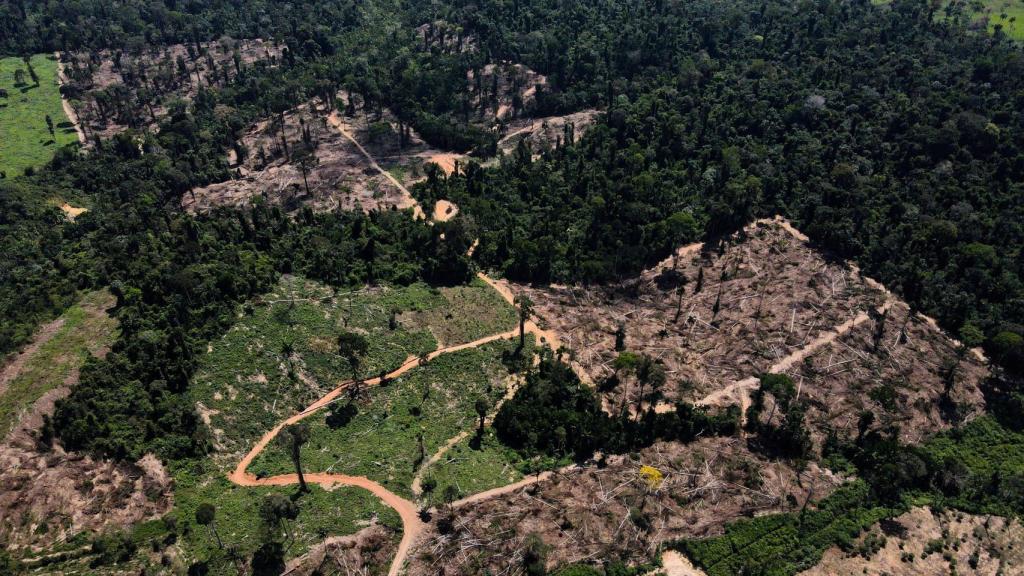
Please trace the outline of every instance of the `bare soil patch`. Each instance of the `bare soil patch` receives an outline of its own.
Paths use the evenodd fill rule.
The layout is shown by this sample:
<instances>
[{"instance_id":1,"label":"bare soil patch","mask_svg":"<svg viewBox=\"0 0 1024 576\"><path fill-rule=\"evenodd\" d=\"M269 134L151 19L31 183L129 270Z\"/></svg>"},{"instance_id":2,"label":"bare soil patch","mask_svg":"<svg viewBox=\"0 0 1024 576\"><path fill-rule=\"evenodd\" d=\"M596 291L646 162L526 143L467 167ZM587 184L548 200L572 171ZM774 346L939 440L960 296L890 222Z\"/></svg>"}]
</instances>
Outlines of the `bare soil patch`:
<instances>
[{"instance_id":1,"label":"bare soil patch","mask_svg":"<svg viewBox=\"0 0 1024 576\"><path fill-rule=\"evenodd\" d=\"M331 113L318 101L314 100L272 119L262 121L249 128L238 147L229 154L229 162L236 168L236 177L231 180L196 189L183 197L182 204L188 210L201 211L220 206L245 205L258 196L291 212L305 205L320 211L340 209L351 210L417 209L418 205L406 188L426 177L427 163L437 163L445 173L450 173L463 156L432 149L412 130L402 125L389 111L383 110L379 118L357 107L354 114ZM294 152L308 142L313 154L305 157ZM344 103L348 98L343 94L338 97Z\"/></svg>"},{"instance_id":2,"label":"bare soil patch","mask_svg":"<svg viewBox=\"0 0 1024 576\"><path fill-rule=\"evenodd\" d=\"M639 561L656 555L659 544L682 537L704 537L720 533L725 523L742 516L790 510L793 501L804 502L813 488L815 498L827 495L840 480L813 465L800 476L784 464L769 462L750 453L738 439L713 438L686 445L661 442L632 456L611 457L606 468L592 466L561 471L541 481L494 498L458 505L451 534L439 534L436 522L431 524L411 558L409 574L473 574L488 568L495 572L521 564L525 539L536 533L548 547L548 568L576 562L596 562L616 558ZM655 487L639 474L640 465L654 466L665 476Z\"/></svg>"},{"instance_id":3,"label":"bare soil patch","mask_svg":"<svg viewBox=\"0 0 1024 576\"><path fill-rule=\"evenodd\" d=\"M809 246L804 237L780 220L765 220L753 224L712 252L698 244L680 248L675 255L631 281L604 287L512 287L532 296L541 324L558 333L579 364L603 392L606 409L637 403L637 386L625 375L613 389L602 385L614 372L616 333L623 329L625 350L646 354L662 362L668 375L668 384L644 401L669 403L680 400L716 405L742 402L761 372L771 371L790 373L813 408L809 420L819 434L825 426L856 424L857 411L872 404L879 411L879 398L888 405L888 420L900 423L908 440L917 440L975 412L982 400L977 384L987 375L979 358L968 353L958 366L950 397L961 406L957 415L942 407L946 373L958 356L958 345L922 317L907 318L908 308L845 262L830 260ZM880 325L882 334L877 348L874 343Z\"/></svg>"},{"instance_id":4,"label":"bare soil patch","mask_svg":"<svg viewBox=\"0 0 1024 576\"><path fill-rule=\"evenodd\" d=\"M498 144L499 150L506 154L511 154L521 142L527 144L534 153L556 146L570 138L574 141L578 141L597 120L600 112L596 110L585 110L562 116L555 116L532 119L521 119L511 122L507 127L507 131Z\"/></svg>"},{"instance_id":5,"label":"bare soil patch","mask_svg":"<svg viewBox=\"0 0 1024 576\"><path fill-rule=\"evenodd\" d=\"M891 521L879 524L858 538L852 551L844 552L837 548L828 549L817 566L802 573L803 576L821 576L862 574L876 576L887 574L910 576L925 576L960 573L990 576L1024 573L1024 528L1018 520L992 516L971 515L955 512L935 512L927 508L915 508ZM875 546L865 546L868 541L875 541Z\"/></svg>"},{"instance_id":6,"label":"bare soil patch","mask_svg":"<svg viewBox=\"0 0 1024 576\"><path fill-rule=\"evenodd\" d=\"M63 73L67 81L62 81L84 131L89 136L109 137L126 129L152 126L167 115L169 105L176 100L192 100L201 86L223 86L235 78L243 67L264 63L272 66L280 56L283 46L262 39L236 40L226 37L216 41L192 45L181 44L157 47L146 47L138 52L114 51L82 52L64 55Z\"/></svg>"},{"instance_id":7,"label":"bare soil patch","mask_svg":"<svg viewBox=\"0 0 1024 576\"><path fill-rule=\"evenodd\" d=\"M470 70L467 74L467 82L471 103L476 115L475 122L494 127L499 127L504 123L525 113L531 108L535 100L538 88L547 84L546 77L521 64L508 62L488 64L476 70Z\"/></svg>"}]
</instances>

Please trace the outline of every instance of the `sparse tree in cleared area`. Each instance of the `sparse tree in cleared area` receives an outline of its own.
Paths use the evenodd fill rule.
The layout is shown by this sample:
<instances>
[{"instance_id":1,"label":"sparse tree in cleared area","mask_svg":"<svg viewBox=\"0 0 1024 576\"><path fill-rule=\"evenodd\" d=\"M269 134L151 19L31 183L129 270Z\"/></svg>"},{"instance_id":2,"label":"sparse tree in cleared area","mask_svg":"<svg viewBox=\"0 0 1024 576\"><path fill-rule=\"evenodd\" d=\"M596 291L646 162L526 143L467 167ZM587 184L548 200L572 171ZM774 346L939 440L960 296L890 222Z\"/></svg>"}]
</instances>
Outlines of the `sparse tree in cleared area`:
<instances>
[{"instance_id":1,"label":"sparse tree in cleared area","mask_svg":"<svg viewBox=\"0 0 1024 576\"><path fill-rule=\"evenodd\" d=\"M288 425L281 429L277 439L284 449L289 450L300 486L300 491L307 492L308 488L303 475L301 463L301 447L308 441L309 435L308 427L302 422L294 424Z\"/></svg>"},{"instance_id":2,"label":"sparse tree in cleared area","mask_svg":"<svg viewBox=\"0 0 1024 576\"><path fill-rule=\"evenodd\" d=\"M519 294L514 298L514 302L518 308L520 349L525 346L525 322L529 319L533 312L533 303L531 298L525 294Z\"/></svg>"},{"instance_id":3,"label":"sparse tree in cleared area","mask_svg":"<svg viewBox=\"0 0 1024 576\"><path fill-rule=\"evenodd\" d=\"M204 502L198 506L195 512L195 519L198 525L206 526L215 537L220 548L223 548L223 544L219 535L216 529L215 521L216 513L216 507L210 503Z\"/></svg>"}]
</instances>

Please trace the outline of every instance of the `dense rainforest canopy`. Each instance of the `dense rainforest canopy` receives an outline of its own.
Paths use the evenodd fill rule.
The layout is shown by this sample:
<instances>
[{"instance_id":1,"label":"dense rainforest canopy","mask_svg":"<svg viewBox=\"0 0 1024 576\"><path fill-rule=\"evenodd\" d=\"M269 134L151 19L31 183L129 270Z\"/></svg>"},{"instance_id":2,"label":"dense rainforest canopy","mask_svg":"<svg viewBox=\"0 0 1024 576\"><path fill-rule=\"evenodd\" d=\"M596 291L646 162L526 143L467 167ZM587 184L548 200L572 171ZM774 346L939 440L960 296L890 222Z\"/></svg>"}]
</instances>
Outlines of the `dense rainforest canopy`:
<instances>
[{"instance_id":1,"label":"dense rainforest canopy","mask_svg":"<svg viewBox=\"0 0 1024 576\"><path fill-rule=\"evenodd\" d=\"M38 323L68 305L76 289L109 284L117 294L123 335L110 357L87 368L81 385L54 415L55 430L69 446L125 457L153 449L168 455L201 451L203 442L185 396L197 344L226 327L238 302L271 286L275 274L296 270L338 285L368 282L460 281L470 274L464 248L479 235L474 261L510 277L533 282L598 282L628 277L682 243L732 232L756 216L780 213L791 218L823 248L854 260L953 331L978 326L993 357L1019 370L1024 326L1021 248L1024 238L1024 51L1007 39L969 31L959 2L937 11L924 3L901 0L881 7L864 1L736 2L489 0L438 3L422 1L232 2L41 2L22 0L0 4L0 51L15 55L52 50L137 51L150 44L180 42L193 45L223 36L274 38L287 46L277 67L247 67L222 88L203 88L189 106L175 106L155 134L126 133L98 144L84 156L68 149L34 175L1 182L0 353L18 348ZM387 106L435 146L491 154L498 136L475 125L466 74L500 60L524 64L547 77L525 114L539 116L597 108L600 120L579 139L569 128L558 146L538 151L523 145L491 168L470 165L449 178L435 172L414 191L424 201L449 197L465 217L433 228L395 214L288 214L262 206L195 217L182 213L179 199L197 186L231 177L223 156L250 123L319 96L346 91L360 94L370 110ZM54 197L82 198L93 208L72 226L41 202Z\"/></svg>"}]
</instances>

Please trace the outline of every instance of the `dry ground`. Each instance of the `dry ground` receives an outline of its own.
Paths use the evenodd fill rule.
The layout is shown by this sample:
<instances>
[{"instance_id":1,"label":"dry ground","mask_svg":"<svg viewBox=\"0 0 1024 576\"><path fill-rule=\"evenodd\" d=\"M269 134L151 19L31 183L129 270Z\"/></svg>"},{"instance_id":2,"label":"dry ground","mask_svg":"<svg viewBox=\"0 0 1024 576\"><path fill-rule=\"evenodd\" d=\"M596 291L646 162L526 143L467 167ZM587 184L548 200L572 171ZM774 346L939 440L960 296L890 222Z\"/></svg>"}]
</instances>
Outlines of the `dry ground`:
<instances>
[{"instance_id":1,"label":"dry ground","mask_svg":"<svg viewBox=\"0 0 1024 576\"><path fill-rule=\"evenodd\" d=\"M686 445L662 442L631 456L610 457L607 465L564 470L548 479L501 496L455 507L455 530L449 534L439 534L436 522L432 522L412 557L408 575L435 575L478 574L489 568L493 573L521 574L524 542L530 534L538 534L548 547L548 568L568 563L614 559L645 560L656 553L659 544L673 539L703 537L720 533L724 524L741 516L786 511L805 501L812 490L815 498L825 496L842 480L812 464L800 475L782 463L768 461L750 453L738 439L709 438ZM663 482L653 487L638 473L641 464L652 465L665 475Z\"/></svg>"},{"instance_id":2,"label":"dry ground","mask_svg":"<svg viewBox=\"0 0 1024 576\"><path fill-rule=\"evenodd\" d=\"M171 480L160 462L148 455L135 464L115 464L108 461L98 461L81 454L67 453L57 445L48 450L37 440L44 416L52 413L55 401L65 396L76 383L83 358L78 350L66 350L67 356L48 360L52 373L28 372L34 364L33 356L47 353L46 342L63 323L63 318L40 330L34 343L6 367L3 378L13 382L22 373L41 378L62 375L63 380L36 400L27 410L20 412L18 422L0 444L0 541L9 549L30 553L62 542L80 531L99 531L106 527L120 527L163 514L171 507ZM113 304L113 297L108 295L82 305L90 315L105 315L105 308ZM101 357L106 353L105 340L89 342L88 351ZM84 325L75 329L91 330Z\"/></svg>"},{"instance_id":3,"label":"dry ground","mask_svg":"<svg viewBox=\"0 0 1024 576\"><path fill-rule=\"evenodd\" d=\"M238 74L233 57L237 50L240 66L250 66L261 60L273 64L279 58L283 47L262 39L236 40L226 37L216 41L201 43L198 50L192 45L181 44L158 47L147 47L138 53L115 51L82 52L64 55L64 72L69 81L67 89L82 126L88 136L109 137L130 127L139 128L153 125L167 114L168 104L176 99L191 100L197 94L199 86L224 85ZM124 105L115 105L105 98L104 94L123 95Z\"/></svg>"},{"instance_id":4,"label":"dry ground","mask_svg":"<svg viewBox=\"0 0 1024 576\"><path fill-rule=\"evenodd\" d=\"M534 153L553 147L559 143L565 141L566 135L566 126L571 124L574 141L578 141L585 133L590 126L597 122L600 112L596 110L586 110L562 116L556 116L533 119L529 118L513 120L508 126L506 134L499 142L499 150L506 154L510 154L516 149L520 142L526 143Z\"/></svg>"},{"instance_id":5,"label":"dry ground","mask_svg":"<svg viewBox=\"0 0 1024 576\"><path fill-rule=\"evenodd\" d=\"M183 206L192 211L206 210L219 206L244 205L261 196L271 203L292 211L305 204L316 210L352 209L384 209L405 203L403 192L376 169L358 147L337 129L329 124L324 110L312 102L285 113L282 117L258 123L247 131L242 142L248 155L240 160L234 150L230 156L238 178L196 189L182 199ZM304 133L314 148L312 162L308 163L305 182L299 160L293 153L301 147ZM365 129L353 121L349 133L359 140L368 140ZM281 133L283 119L284 141Z\"/></svg>"},{"instance_id":6,"label":"dry ground","mask_svg":"<svg viewBox=\"0 0 1024 576\"><path fill-rule=\"evenodd\" d=\"M400 136L403 126L388 109L382 110L379 119L374 112L363 110L359 96L354 96L356 112L352 115L338 113L330 117L339 124L331 125L326 107L319 100L313 100L276 118L259 122L250 127L241 141L244 157L240 158L236 148L229 153L228 160L237 175L234 179L195 189L183 197L182 206L193 212L224 206L248 205L256 197L292 212L306 205L318 211L341 210L379 210L411 207L415 201L402 191L427 177L428 164L435 164L444 174L450 174L470 160L464 155L431 148L415 131L408 128L405 142ZM577 137L595 120L597 112L589 111L561 117L516 121L513 131L498 146L503 150L512 151L520 140L527 140L535 151L548 148L563 137L566 123L573 123ZM298 151L305 138L312 144L314 151L304 179ZM437 221L455 216L444 208L433 216ZM349 98L342 92L338 99L344 104ZM373 164L367 154L378 164L380 171Z\"/></svg>"},{"instance_id":7,"label":"dry ground","mask_svg":"<svg viewBox=\"0 0 1024 576\"><path fill-rule=\"evenodd\" d=\"M704 400L712 404L738 403L750 386L729 388L732 384L784 365L812 406L810 420L818 430L831 423L847 428L860 409L871 406L887 420L901 423L907 440L917 440L975 412L982 401L978 385L988 372L975 354L967 354L958 366L950 396L961 405L958 414L942 413L941 399L948 369L958 358L958 346L923 317L907 317L907 307L845 262L828 260L787 225L779 221L760 221L712 252L699 245L684 246L672 257L628 282L605 287L513 287L532 296L540 322L559 334L581 368L599 387L614 371L616 331L623 326L626 350L649 355L664 364L668 379L660 394L663 402ZM606 408L616 410L626 401L635 406L638 389L628 376L622 376L620 385L602 392ZM883 331L877 347L873 344L879 323ZM829 343L837 328L850 330ZM891 308L884 320L880 310Z\"/></svg>"},{"instance_id":8,"label":"dry ground","mask_svg":"<svg viewBox=\"0 0 1024 576\"><path fill-rule=\"evenodd\" d=\"M915 508L900 516L876 526L859 538L857 544L863 552L856 550L847 553L835 548L828 550L819 564L810 570L803 572L802 576L848 576L861 575L880 576L884 575L921 576L953 574L972 574L988 576L1024 574L1024 529L1018 520L991 516L979 516L953 512L935 512L927 508ZM862 544L870 540L881 546L876 550Z\"/></svg>"}]
</instances>

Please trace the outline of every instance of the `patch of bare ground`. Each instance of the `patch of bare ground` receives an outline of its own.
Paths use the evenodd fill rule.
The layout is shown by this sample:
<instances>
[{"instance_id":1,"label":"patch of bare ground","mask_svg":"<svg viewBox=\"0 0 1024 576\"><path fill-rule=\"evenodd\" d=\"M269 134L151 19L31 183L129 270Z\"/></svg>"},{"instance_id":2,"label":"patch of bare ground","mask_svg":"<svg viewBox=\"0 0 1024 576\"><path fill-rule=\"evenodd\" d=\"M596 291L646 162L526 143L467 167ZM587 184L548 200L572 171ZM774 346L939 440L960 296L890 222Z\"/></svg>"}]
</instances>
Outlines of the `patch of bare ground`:
<instances>
[{"instance_id":1,"label":"patch of bare ground","mask_svg":"<svg viewBox=\"0 0 1024 576\"><path fill-rule=\"evenodd\" d=\"M908 439L915 440L975 411L982 398L977 386L987 373L975 354L968 354L957 364L959 346L922 317L907 319L907 307L846 263L827 259L786 223L778 219L757 221L712 251L699 244L679 248L675 255L632 280L604 287L513 287L532 296L541 323L558 333L578 364L597 385L608 410L637 405L639 388L631 375L615 373L617 333L622 335L623 349L652 356L663 364L668 376L666 385L644 397L644 404L682 400L713 405L743 404L758 375L767 371L790 373L812 406L810 419L818 433L827 425L856 425L857 411L880 399L889 407L888 419L901 423ZM956 366L948 399L943 395L952 365ZM883 333L878 346L873 345L879 328Z\"/></svg>"},{"instance_id":2,"label":"patch of bare ground","mask_svg":"<svg viewBox=\"0 0 1024 576\"><path fill-rule=\"evenodd\" d=\"M807 419L813 434L831 427L846 435L856 435L858 417L863 410L875 413L877 426L898 425L903 442L918 443L928 436L981 413L985 400L978 386L988 375L987 369L974 354L961 355L957 344L928 322L912 315L904 303L896 303L884 314L872 314L871 318L794 365L788 372L798 385L799 397L808 403Z\"/></svg>"},{"instance_id":3,"label":"patch of bare ground","mask_svg":"<svg viewBox=\"0 0 1024 576\"><path fill-rule=\"evenodd\" d=\"M45 415L52 414L56 401L66 396L78 381L81 360L75 360L60 385L47 391L22 413L16 424L0 443L0 543L19 555L30 554L67 540L70 536L85 531L99 531L109 527L120 527L161 515L171 508L172 481L161 463L149 454L133 464L117 464L107 461L98 461L82 454L65 452L59 445L46 446L38 439ZM41 328L33 342L12 362L5 367L2 380L13 381L36 353L52 339L64 324L63 317ZM88 298L81 304L89 315L105 315L107 307L113 304L113 297L107 294ZM88 345L88 353L102 357L108 352L103 339ZM72 361L58 358L56 363Z\"/></svg>"},{"instance_id":4,"label":"patch of bare ground","mask_svg":"<svg viewBox=\"0 0 1024 576\"><path fill-rule=\"evenodd\" d=\"M499 128L506 123L527 113L533 106L539 89L543 89L547 82L546 77L521 64L509 62L488 63L481 67L469 70L467 74L468 93L473 113L472 122L490 127Z\"/></svg>"},{"instance_id":5,"label":"patch of bare ground","mask_svg":"<svg viewBox=\"0 0 1024 576\"><path fill-rule=\"evenodd\" d=\"M805 576L885 575L926 576L945 574L972 574L988 576L1024 574L1024 528L1018 520L991 516L972 515L955 512L935 512L928 508L915 508L894 519L878 524L857 539L851 551L845 552L837 548L827 550L819 564L801 574Z\"/></svg>"},{"instance_id":6,"label":"patch of bare ground","mask_svg":"<svg viewBox=\"0 0 1024 576\"><path fill-rule=\"evenodd\" d=\"M740 517L795 509L813 493L815 498L826 496L841 480L812 464L799 475L786 465L764 459L749 452L740 440L725 438L707 438L687 445L659 442L635 455L610 457L606 466L565 469L543 480L485 500L473 499L455 506L452 532L445 534L438 532L438 522L432 522L411 557L408 574L438 575L477 574L489 570L493 573L522 565L525 540L536 533L548 548L548 567L618 558L637 561L655 556L661 543L675 539L705 537L721 533L725 524ZM641 465L653 466L664 476L660 482L651 482L639 472ZM442 517L449 513L440 509L435 515Z\"/></svg>"},{"instance_id":7,"label":"patch of bare ground","mask_svg":"<svg viewBox=\"0 0 1024 576\"><path fill-rule=\"evenodd\" d=\"M126 526L164 514L172 505L172 480L158 459L149 454L133 464L117 464L76 453L67 453L58 444L48 448L40 444L37 432L42 424L44 414L51 414L56 400L67 395L77 380L77 369L68 379L63 387L52 390L38 400L0 446L0 539L11 551L34 552L65 541L74 534Z\"/></svg>"},{"instance_id":8,"label":"patch of bare ground","mask_svg":"<svg viewBox=\"0 0 1024 576\"><path fill-rule=\"evenodd\" d=\"M397 544L396 532L380 524L375 523L352 535L328 538L305 554L288 562L284 574L291 576L311 576L317 574L365 575L386 573Z\"/></svg>"},{"instance_id":9,"label":"patch of bare ground","mask_svg":"<svg viewBox=\"0 0 1024 576\"><path fill-rule=\"evenodd\" d=\"M372 210L416 208L416 203L406 188L426 177L426 164L434 162L446 173L452 172L464 157L431 148L410 128L402 124L386 108L378 114L360 109L356 95L351 107L345 105L346 113L332 113L316 99L274 118L254 124L230 154L228 160L235 170L235 178L194 190L182 198L182 206L191 211L204 211L220 206L244 205L259 197L290 212L306 205L317 211L342 210ZM349 100L342 94L338 99L344 106Z\"/></svg>"},{"instance_id":10,"label":"patch of bare ground","mask_svg":"<svg viewBox=\"0 0 1024 576\"><path fill-rule=\"evenodd\" d=\"M577 142L597 120L600 112L596 110L585 110L562 116L555 116L532 119L521 119L513 121L506 127L506 132L497 145L499 150L506 154L511 154L518 146L522 142L528 145L534 153L553 147L570 139Z\"/></svg>"},{"instance_id":11,"label":"patch of bare ground","mask_svg":"<svg viewBox=\"0 0 1024 576\"><path fill-rule=\"evenodd\" d=\"M273 66L282 53L283 45L261 39L237 40L225 37L216 41L197 44L143 47L138 52L101 50L62 55L63 69L66 80L64 91L71 100L81 126L87 136L109 137L128 128L140 128L154 125L167 114L170 104L176 100L192 100L201 86L223 86L235 78L244 67L263 63Z\"/></svg>"}]
</instances>

